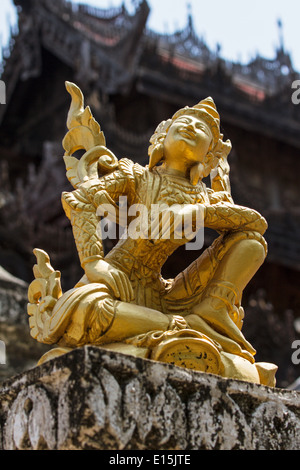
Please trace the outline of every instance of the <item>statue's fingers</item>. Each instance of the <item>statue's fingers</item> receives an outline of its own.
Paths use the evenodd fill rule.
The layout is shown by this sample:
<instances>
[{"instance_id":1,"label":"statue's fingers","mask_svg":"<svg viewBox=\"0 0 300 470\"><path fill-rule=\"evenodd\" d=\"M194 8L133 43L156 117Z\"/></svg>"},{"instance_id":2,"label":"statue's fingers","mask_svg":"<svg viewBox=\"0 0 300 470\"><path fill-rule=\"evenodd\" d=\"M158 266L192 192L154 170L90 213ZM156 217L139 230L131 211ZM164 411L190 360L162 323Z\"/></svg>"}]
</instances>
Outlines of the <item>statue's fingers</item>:
<instances>
[{"instance_id":1,"label":"statue's fingers","mask_svg":"<svg viewBox=\"0 0 300 470\"><path fill-rule=\"evenodd\" d=\"M128 301L130 301L134 300L135 294L134 296L134 291L130 281L125 273L123 273L124 281L124 283L126 286L127 291L128 295Z\"/></svg>"},{"instance_id":2,"label":"statue's fingers","mask_svg":"<svg viewBox=\"0 0 300 470\"><path fill-rule=\"evenodd\" d=\"M115 281L119 291L119 298L123 301L128 302L130 299L130 294L127 288L126 281L124 274L120 271L118 272L112 272L112 275Z\"/></svg>"},{"instance_id":3,"label":"statue's fingers","mask_svg":"<svg viewBox=\"0 0 300 470\"><path fill-rule=\"evenodd\" d=\"M131 284L126 274L124 273L122 273L122 277L124 288L126 291L126 297L128 302L129 302L134 299L134 292Z\"/></svg>"},{"instance_id":4,"label":"statue's fingers","mask_svg":"<svg viewBox=\"0 0 300 470\"><path fill-rule=\"evenodd\" d=\"M130 298L130 296L126 281L124 274L125 273L120 272L118 273L116 273L116 277L118 284L122 300L128 302Z\"/></svg>"},{"instance_id":5,"label":"statue's fingers","mask_svg":"<svg viewBox=\"0 0 300 470\"><path fill-rule=\"evenodd\" d=\"M126 275L128 289L129 291L129 296L130 300L134 300L135 294L134 296L134 291L130 281L129 280L127 276Z\"/></svg>"},{"instance_id":6,"label":"statue's fingers","mask_svg":"<svg viewBox=\"0 0 300 470\"><path fill-rule=\"evenodd\" d=\"M115 297L117 298L121 298L121 293L117 282L115 278L112 272L108 282L109 286L112 290Z\"/></svg>"}]
</instances>

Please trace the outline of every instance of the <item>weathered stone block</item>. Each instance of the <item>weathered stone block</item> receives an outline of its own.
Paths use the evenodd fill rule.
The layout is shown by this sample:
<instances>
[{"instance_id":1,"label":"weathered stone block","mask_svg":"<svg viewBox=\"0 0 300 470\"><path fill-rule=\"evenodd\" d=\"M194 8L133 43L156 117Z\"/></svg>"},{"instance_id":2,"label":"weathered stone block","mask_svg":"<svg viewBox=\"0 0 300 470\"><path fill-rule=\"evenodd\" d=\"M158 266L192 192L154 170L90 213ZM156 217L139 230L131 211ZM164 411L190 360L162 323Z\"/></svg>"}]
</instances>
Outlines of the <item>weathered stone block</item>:
<instances>
[{"instance_id":1,"label":"weathered stone block","mask_svg":"<svg viewBox=\"0 0 300 470\"><path fill-rule=\"evenodd\" d=\"M75 449L145 450L248 449L300 449L300 396L298 392L266 387L241 381L230 380L161 363L125 355L94 347L86 346L44 364L3 383L0 392L1 403L0 426L0 446L4 449Z\"/></svg>"}]
</instances>

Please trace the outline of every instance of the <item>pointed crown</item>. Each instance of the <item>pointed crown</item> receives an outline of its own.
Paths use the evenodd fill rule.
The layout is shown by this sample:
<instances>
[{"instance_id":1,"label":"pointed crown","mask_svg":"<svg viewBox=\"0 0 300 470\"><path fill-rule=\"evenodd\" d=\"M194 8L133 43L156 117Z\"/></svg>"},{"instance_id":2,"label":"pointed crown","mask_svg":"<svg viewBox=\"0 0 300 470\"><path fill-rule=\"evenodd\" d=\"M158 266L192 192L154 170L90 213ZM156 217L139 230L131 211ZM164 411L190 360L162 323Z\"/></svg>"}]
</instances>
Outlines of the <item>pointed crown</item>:
<instances>
[{"instance_id":1,"label":"pointed crown","mask_svg":"<svg viewBox=\"0 0 300 470\"><path fill-rule=\"evenodd\" d=\"M192 107L187 106L177 111L172 117L172 121L183 115L190 114L199 116L203 120L210 126L213 137L215 142L219 141L220 135L220 117L215 104L213 98L207 97L194 106Z\"/></svg>"},{"instance_id":2,"label":"pointed crown","mask_svg":"<svg viewBox=\"0 0 300 470\"><path fill-rule=\"evenodd\" d=\"M177 118L184 115L193 115L206 122L210 129L213 137L211 148L211 152L217 159L226 158L231 149L231 143L228 139L225 143L223 140L223 135L220 131L220 117L215 104L213 98L207 97L194 106L192 107L186 106L178 110L172 117L166 121L162 121L157 127L150 139L150 145L148 149L148 153L150 158L149 163L149 169L153 168L157 163L163 159L163 142L170 127Z\"/></svg>"}]
</instances>

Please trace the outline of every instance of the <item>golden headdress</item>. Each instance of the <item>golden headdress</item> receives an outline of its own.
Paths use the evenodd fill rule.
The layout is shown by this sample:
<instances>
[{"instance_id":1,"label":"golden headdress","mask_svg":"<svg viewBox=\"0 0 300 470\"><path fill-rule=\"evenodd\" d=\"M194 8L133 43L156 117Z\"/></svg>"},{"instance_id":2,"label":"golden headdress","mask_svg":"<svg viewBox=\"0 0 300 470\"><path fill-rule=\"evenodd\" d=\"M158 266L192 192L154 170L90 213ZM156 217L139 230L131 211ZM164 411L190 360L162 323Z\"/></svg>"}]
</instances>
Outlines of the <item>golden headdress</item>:
<instances>
[{"instance_id":1,"label":"golden headdress","mask_svg":"<svg viewBox=\"0 0 300 470\"><path fill-rule=\"evenodd\" d=\"M163 143L169 129L173 122L179 117L183 115L195 115L208 124L212 134L213 140L209 151L212 157L212 162L211 169L215 168L219 163L223 165L227 162L227 157L231 149L231 142L228 140L223 143L223 135L220 131L220 117L215 104L213 98L207 97L194 106L192 107L186 106L178 110L172 117L166 121L162 121L157 127L150 139L151 144L148 149L149 158L149 169L151 169L161 161L164 159L163 150Z\"/></svg>"},{"instance_id":2,"label":"golden headdress","mask_svg":"<svg viewBox=\"0 0 300 470\"><path fill-rule=\"evenodd\" d=\"M195 115L201 119L208 124L212 132L214 141L217 142L220 137L220 117L213 99L211 97L207 97L207 98L199 102L199 103L192 107L187 106L179 110L173 115L171 120L172 122L182 115Z\"/></svg>"}]
</instances>

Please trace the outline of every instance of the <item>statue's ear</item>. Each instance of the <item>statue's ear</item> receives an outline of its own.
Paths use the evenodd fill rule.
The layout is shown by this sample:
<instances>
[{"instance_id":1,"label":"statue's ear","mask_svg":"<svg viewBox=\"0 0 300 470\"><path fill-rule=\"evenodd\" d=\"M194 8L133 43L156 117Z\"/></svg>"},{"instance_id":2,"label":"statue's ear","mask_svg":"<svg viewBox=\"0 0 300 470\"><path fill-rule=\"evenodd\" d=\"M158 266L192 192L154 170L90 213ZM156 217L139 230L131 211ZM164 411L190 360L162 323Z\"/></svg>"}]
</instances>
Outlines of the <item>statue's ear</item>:
<instances>
[{"instance_id":1,"label":"statue's ear","mask_svg":"<svg viewBox=\"0 0 300 470\"><path fill-rule=\"evenodd\" d=\"M218 158L214 156L212 152L208 152L204 160L204 163L202 171L202 177L207 177L210 173L218 164L219 160Z\"/></svg>"},{"instance_id":2,"label":"statue's ear","mask_svg":"<svg viewBox=\"0 0 300 470\"><path fill-rule=\"evenodd\" d=\"M149 168L150 170L156 166L164 157L163 152L163 144L159 144L154 147L150 154L149 164Z\"/></svg>"},{"instance_id":3,"label":"statue's ear","mask_svg":"<svg viewBox=\"0 0 300 470\"><path fill-rule=\"evenodd\" d=\"M193 186L197 185L199 181L204 175L204 166L202 163L198 163L193 166L190 171L190 181Z\"/></svg>"},{"instance_id":4,"label":"statue's ear","mask_svg":"<svg viewBox=\"0 0 300 470\"><path fill-rule=\"evenodd\" d=\"M212 169L210 165L206 167L203 172L203 176L204 178L208 176L210 174L211 170Z\"/></svg>"}]
</instances>

